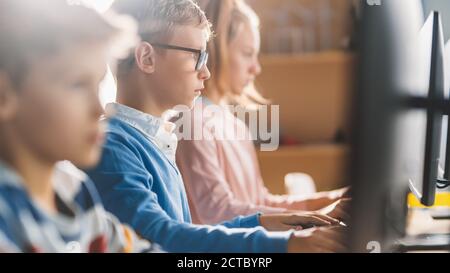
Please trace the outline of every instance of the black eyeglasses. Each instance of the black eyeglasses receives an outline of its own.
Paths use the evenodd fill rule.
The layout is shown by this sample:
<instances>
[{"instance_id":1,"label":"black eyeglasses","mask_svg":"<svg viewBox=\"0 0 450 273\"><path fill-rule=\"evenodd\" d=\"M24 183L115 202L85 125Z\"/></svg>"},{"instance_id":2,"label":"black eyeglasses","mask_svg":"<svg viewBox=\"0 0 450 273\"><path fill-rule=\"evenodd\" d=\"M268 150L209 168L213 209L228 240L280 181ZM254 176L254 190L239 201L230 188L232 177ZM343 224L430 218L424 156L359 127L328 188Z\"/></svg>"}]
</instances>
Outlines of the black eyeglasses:
<instances>
[{"instance_id":1,"label":"black eyeglasses","mask_svg":"<svg viewBox=\"0 0 450 273\"><path fill-rule=\"evenodd\" d=\"M166 44L152 43L152 47L153 46L166 49L177 50L185 51L195 53L198 55L197 64L196 62L195 70L198 71L202 69L206 64L208 60L208 56L209 56L208 52L196 49L189 48L171 45Z\"/></svg>"}]
</instances>

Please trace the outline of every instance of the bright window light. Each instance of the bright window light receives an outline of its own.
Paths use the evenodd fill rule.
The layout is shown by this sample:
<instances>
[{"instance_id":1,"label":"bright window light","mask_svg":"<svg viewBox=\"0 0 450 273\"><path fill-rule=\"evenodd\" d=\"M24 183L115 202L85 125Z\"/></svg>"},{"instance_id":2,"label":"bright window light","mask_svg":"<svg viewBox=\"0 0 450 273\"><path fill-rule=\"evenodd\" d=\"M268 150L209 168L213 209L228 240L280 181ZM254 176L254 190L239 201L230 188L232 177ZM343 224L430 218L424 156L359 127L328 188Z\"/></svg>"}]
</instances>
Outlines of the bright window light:
<instances>
[{"instance_id":1,"label":"bright window light","mask_svg":"<svg viewBox=\"0 0 450 273\"><path fill-rule=\"evenodd\" d=\"M110 7L114 1L115 0L82 0L83 4L90 7L95 9L96 10L101 13L106 12Z\"/></svg>"},{"instance_id":2,"label":"bright window light","mask_svg":"<svg viewBox=\"0 0 450 273\"><path fill-rule=\"evenodd\" d=\"M107 103L115 102L116 98L117 88L113 75L109 67L106 75L99 87L99 95L102 106L105 107ZM106 12L110 7L115 0L84 0L85 4L93 8L99 12L102 13Z\"/></svg>"},{"instance_id":3,"label":"bright window light","mask_svg":"<svg viewBox=\"0 0 450 273\"><path fill-rule=\"evenodd\" d=\"M107 72L104 79L103 80L100 84L99 87L99 96L101 104L104 108L109 103L115 102L116 100L117 88L115 80L113 75L110 69L108 68Z\"/></svg>"}]
</instances>

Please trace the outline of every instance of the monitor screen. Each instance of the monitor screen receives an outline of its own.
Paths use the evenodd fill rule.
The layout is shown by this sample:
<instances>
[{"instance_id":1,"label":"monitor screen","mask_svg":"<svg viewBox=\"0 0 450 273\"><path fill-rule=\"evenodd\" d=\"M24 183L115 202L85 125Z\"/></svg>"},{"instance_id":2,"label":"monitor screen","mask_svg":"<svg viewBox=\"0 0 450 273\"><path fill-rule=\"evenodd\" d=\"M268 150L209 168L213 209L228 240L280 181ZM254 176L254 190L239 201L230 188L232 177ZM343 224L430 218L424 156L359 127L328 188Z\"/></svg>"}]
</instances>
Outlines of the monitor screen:
<instances>
[{"instance_id":1,"label":"monitor screen","mask_svg":"<svg viewBox=\"0 0 450 273\"><path fill-rule=\"evenodd\" d=\"M411 94L414 98L424 99L422 104L415 105L419 107L413 107L403 115L400 126L407 132L412 133L408 138L407 135L398 145L397 149L403 158L400 160L405 163L405 168L409 174L408 180L410 189L416 196L420 200L423 205L430 206L434 204L440 156L443 113L436 101L444 99L444 47L441 20L438 12L432 12L419 32L417 46L417 72L414 81L418 88L415 92Z\"/></svg>"},{"instance_id":2,"label":"monitor screen","mask_svg":"<svg viewBox=\"0 0 450 273\"><path fill-rule=\"evenodd\" d=\"M426 44L420 46L421 31L424 24L423 9L420 0L398 0L394 1L384 1L378 6L363 4L362 23L360 29L360 61L358 86L354 102L354 120L353 125L351 175L353 197L350 239L352 252L368 252L375 243L381 251L390 251L394 241L404 235L407 209L406 197L409 192L409 181L413 180L422 183L425 171L424 160L428 119L427 108L410 107L411 98L426 100L429 90L431 70L425 67L431 58L430 52L422 54Z\"/></svg>"}]
</instances>

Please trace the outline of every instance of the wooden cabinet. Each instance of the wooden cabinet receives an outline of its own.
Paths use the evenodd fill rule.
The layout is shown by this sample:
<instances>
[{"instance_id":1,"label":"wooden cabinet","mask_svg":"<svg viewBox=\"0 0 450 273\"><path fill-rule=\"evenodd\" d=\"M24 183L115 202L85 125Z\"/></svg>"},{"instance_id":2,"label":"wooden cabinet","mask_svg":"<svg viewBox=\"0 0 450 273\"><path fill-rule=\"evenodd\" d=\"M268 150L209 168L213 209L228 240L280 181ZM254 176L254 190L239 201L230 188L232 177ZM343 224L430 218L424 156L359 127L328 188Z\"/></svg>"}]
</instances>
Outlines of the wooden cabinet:
<instances>
[{"instance_id":1,"label":"wooden cabinet","mask_svg":"<svg viewBox=\"0 0 450 273\"><path fill-rule=\"evenodd\" d=\"M332 142L339 131L348 132L349 126L349 117L355 82L356 58L354 54L337 51L299 55L271 55L261 56L260 60L263 70L262 74L257 79L257 85L265 97L269 99L272 103L280 106L280 128L282 133L303 143L315 143Z\"/></svg>"},{"instance_id":2,"label":"wooden cabinet","mask_svg":"<svg viewBox=\"0 0 450 273\"><path fill-rule=\"evenodd\" d=\"M330 190L342 187L348 185L347 175L348 161L350 153L348 146L344 145L330 144L323 144L319 145L307 145L283 147L276 151L270 152L258 152L258 156L263 177L266 185L270 192L277 194L285 194L284 177L287 173L294 172L301 172L309 174L315 180L317 191Z\"/></svg>"}]
</instances>

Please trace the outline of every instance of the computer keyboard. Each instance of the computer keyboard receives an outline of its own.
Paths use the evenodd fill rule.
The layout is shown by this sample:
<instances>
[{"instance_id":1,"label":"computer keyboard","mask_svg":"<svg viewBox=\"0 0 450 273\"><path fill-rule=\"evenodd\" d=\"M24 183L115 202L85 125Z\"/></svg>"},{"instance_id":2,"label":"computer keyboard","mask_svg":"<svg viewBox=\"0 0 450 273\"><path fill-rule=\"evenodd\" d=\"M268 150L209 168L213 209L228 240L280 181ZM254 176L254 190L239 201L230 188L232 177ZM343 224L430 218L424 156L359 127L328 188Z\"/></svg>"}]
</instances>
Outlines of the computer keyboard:
<instances>
[{"instance_id":1,"label":"computer keyboard","mask_svg":"<svg viewBox=\"0 0 450 273\"><path fill-rule=\"evenodd\" d=\"M450 220L450 208L446 208L448 207L444 208L434 208L429 210L429 212L432 218L436 220Z\"/></svg>"},{"instance_id":2,"label":"computer keyboard","mask_svg":"<svg viewBox=\"0 0 450 273\"><path fill-rule=\"evenodd\" d=\"M448 233L446 234L423 234L415 236L408 236L402 239L398 240L396 245L400 252L413 251L422 251L420 250L426 251L428 250L433 251L437 251L450 250L450 234Z\"/></svg>"}]
</instances>

